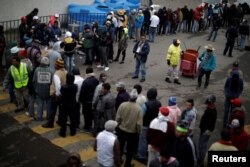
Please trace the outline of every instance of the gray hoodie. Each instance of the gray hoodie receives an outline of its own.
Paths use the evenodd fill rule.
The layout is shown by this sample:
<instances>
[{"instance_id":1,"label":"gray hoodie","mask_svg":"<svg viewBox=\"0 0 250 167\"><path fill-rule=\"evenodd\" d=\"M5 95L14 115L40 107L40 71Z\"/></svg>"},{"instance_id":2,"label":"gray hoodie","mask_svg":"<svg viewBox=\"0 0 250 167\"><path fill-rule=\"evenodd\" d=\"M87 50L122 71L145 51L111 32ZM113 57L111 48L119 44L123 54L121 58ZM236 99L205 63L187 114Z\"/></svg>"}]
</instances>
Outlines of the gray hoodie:
<instances>
[{"instance_id":1,"label":"gray hoodie","mask_svg":"<svg viewBox=\"0 0 250 167\"><path fill-rule=\"evenodd\" d=\"M56 70L55 69L55 63L58 58L62 59L60 58L62 58L61 56L60 49L60 45L61 41L56 41L58 42L54 43L53 48L53 50L49 51L48 56L50 64L50 69L52 72L54 74Z\"/></svg>"}]
</instances>

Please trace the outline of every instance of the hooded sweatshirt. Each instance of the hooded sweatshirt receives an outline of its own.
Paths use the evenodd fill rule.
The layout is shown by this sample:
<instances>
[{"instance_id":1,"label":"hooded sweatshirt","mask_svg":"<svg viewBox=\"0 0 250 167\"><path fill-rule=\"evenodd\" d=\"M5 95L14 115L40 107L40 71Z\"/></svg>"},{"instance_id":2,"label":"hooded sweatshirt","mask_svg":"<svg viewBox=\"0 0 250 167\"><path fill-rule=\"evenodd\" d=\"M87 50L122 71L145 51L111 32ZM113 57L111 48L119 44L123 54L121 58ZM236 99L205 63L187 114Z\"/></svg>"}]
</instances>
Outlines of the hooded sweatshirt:
<instances>
[{"instance_id":1,"label":"hooded sweatshirt","mask_svg":"<svg viewBox=\"0 0 250 167\"><path fill-rule=\"evenodd\" d=\"M48 56L50 64L50 69L52 72L54 74L56 70L55 69L55 63L57 59L61 59L60 49L60 45L61 41L59 41L55 43L54 44L52 49L54 50L50 51L49 50Z\"/></svg>"}]
</instances>

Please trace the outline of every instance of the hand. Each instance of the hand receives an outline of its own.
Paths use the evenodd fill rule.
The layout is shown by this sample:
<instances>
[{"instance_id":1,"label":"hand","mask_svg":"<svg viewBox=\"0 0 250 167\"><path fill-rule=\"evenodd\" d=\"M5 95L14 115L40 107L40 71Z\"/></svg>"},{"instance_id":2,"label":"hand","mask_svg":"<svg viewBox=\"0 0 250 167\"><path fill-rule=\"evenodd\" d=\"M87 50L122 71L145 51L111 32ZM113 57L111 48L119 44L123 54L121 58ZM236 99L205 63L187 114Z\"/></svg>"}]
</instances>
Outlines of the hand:
<instances>
[{"instance_id":1,"label":"hand","mask_svg":"<svg viewBox=\"0 0 250 167\"><path fill-rule=\"evenodd\" d=\"M170 65L170 60L167 60L167 64Z\"/></svg>"},{"instance_id":2,"label":"hand","mask_svg":"<svg viewBox=\"0 0 250 167\"><path fill-rule=\"evenodd\" d=\"M204 133L204 135L210 136L212 133L210 130L206 130Z\"/></svg>"}]
</instances>

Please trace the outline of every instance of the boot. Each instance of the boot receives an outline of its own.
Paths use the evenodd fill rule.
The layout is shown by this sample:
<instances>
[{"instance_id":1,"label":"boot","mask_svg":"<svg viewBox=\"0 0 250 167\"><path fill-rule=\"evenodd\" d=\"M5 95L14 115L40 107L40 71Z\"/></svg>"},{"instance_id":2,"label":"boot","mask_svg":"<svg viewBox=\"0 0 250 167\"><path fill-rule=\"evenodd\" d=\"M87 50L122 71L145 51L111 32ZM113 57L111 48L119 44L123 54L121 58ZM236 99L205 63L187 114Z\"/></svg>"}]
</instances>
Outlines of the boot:
<instances>
[{"instance_id":1,"label":"boot","mask_svg":"<svg viewBox=\"0 0 250 167\"><path fill-rule=\"evenodd\" d=\"M180 85L181 85L181 84L178 79L174 79L174 83Z\"/></svg>"},{"instance_id":2,"label":"boot","mask_svg":"<svg viewBox=\"0 0 250 167\"><path fill-rule=\"evenodd\" d=\"M166 82L171 83L172 83L170 79L167 77L165 79Z\"/></svg>"}]
</instances>

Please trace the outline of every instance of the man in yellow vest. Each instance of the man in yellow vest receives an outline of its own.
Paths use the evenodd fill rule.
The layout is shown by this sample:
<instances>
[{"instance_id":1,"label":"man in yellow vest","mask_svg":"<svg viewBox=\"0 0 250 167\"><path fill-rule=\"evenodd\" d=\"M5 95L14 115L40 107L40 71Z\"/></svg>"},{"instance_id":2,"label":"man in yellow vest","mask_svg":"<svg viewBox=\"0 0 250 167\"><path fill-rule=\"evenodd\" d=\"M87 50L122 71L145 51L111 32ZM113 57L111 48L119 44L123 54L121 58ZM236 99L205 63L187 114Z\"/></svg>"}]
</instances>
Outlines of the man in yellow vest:
<instances>
[{"instance_id":1,"label":"man in yellow vest","mask_svg":"<svg viewBox=\"0 0 250 167\"><path fill-rule=\"evenodd\" d=\"M3 83L3 91L5 91L10 83L13 82L15 95L16 95L18 105L16 110L15 111L15 112L19 112L25 109L24 100L26 101L26 104L28 104L29 98L28 91L27 87L29 79L29 72L27 67L25 63L22 63L19 57L18 56L14 56L13 58L12 56L12 64L8 70Z\"/></svg>"}]
</instances>

